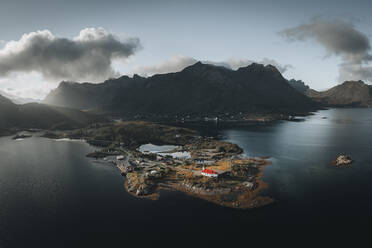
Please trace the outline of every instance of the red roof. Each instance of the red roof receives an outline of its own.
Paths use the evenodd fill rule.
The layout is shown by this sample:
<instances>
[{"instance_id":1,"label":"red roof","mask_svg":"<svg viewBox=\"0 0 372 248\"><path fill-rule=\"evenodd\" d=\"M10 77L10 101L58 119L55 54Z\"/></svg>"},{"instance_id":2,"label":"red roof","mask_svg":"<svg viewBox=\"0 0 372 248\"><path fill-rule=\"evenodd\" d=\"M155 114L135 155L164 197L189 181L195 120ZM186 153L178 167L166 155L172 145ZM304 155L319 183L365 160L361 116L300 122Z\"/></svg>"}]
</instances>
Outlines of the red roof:
<instances>
[{"instance_id":1,"label":"red roof","mask_svg":"<svg viewBox=\"0 0 372 248\"><path fill-rule=\"evenodd\" d=\"M218 173L213 170L209 169L205 169L201 171L204 173L211 174L216 174Z\"/></svg>"}]
</instances>

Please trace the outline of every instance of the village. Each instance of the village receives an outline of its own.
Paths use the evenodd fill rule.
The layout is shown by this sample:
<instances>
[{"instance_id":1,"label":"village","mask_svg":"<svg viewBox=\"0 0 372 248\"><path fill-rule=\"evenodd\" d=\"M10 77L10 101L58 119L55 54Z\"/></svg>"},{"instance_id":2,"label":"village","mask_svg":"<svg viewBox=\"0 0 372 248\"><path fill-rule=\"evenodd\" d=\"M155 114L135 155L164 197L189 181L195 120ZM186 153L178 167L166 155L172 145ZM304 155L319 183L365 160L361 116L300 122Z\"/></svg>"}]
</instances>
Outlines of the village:
<instances>
[{"instance_id":1,"label":"village","mask_svg":"<svg viewBox=\"0 0 372 248\"><path fill-rule=\"evenodd\" d=\"M104 156L104 160L114 164L126 178L125 187L128 192L136 197L158 199L160 195L159 191L163 189L180 191L224 206L238 208L252 208L272 203L271 198L259 196L259 192L267 186L264 182L260 180L262 166L269 164L268 160L261 158L248 158L242 155L242 149L236 145L228 142L205 138L201 138L191 143L183 146L158 146L151 144L143 145L134 150L122 148L117 149L105 149L101 151Z\"/></svg>"}]
</instances>

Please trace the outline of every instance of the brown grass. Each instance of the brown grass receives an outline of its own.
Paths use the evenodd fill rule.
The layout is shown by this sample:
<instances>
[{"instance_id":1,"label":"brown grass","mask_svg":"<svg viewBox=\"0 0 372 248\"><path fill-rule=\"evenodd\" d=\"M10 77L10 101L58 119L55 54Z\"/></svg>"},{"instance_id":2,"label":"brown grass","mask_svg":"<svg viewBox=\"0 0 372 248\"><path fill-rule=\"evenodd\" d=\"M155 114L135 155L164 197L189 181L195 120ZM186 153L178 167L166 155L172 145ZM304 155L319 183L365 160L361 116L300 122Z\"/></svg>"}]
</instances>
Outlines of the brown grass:
<instances>
[{"instance_id":1,"label":"brown grass","mask_svg":"<svg viewBox=\"0 0 372 248\"><path fill-rule=\"evenodd\" d=\"M190 170L188 169L178 168L176 169L177 173L178 174L182 175L186 178L193 178L193 172Z\"/></svg>"},{"instance_id":2,"label":"brown grass","mask_svg":"<svg viewBox=\"0 0 372 248\"><path fill-rule=\"evenodd\" d=\"M214 164L214 165L206 167L209 169L216 170L224 170L222 171L230 170L231 168L231 164L232 164L230 160L219 160L219 161Z\"/></svg>"}]
</instances>

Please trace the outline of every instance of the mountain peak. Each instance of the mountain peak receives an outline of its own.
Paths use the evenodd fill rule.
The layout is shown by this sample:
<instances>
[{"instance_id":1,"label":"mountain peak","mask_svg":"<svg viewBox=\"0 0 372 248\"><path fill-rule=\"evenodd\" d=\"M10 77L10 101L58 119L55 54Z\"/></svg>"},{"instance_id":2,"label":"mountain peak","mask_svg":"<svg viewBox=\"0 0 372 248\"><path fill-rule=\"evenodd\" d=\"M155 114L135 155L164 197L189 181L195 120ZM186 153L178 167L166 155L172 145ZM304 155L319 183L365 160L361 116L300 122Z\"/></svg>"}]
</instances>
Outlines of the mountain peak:
<instances>
[{"instance_id":1,"label":"mountain peak","mask_svg":"<svg viewBox=\"0 0 372 248\"><path fill-rule=\"evenodd\" d=\"M371 87L363 82L364 81L358 80L360 81L347 81L332 88L328 90L321 92L309 91L307 94L315 100L321 102L327 106L340 107L347 107L345 106L354 107L372 107L372 91Z\"/></svg>"},{"instance_id":2,"label":"mountain peak","mask_svg":"<svg viewBox=\"0 0 372 248\"><path fill-rule=\"evenodd\" d=\"M60 87L67 86L78 84L77 82L69 81L62 81L61 83L60 81L59 87L62 86Z\"/></svg>"},{"instance_id":3,"label":"mountain peak","mask_svg":"<svg viewBox=\"0 0 372 248\"><path fill-rule=\"evenodd\" d=\"M307 85L301 80L290 79L292 80L288 80L289 85L301 93L306 95L307 93L310 89L311 88Z\"/></svg>"},{"instance_id":4,"label":"mountain peak","mask_svg":"<svg viewBox=\"0 0 372 248\"><path fill-rule=\"evenodd\" d=\"M245 67L242 67L237 70L241 70L258 71L272 71L276 73L280 73L280 71L274 66L270 64L267 65L256 63L255 62Z\"/></svg>"},{"instance_id":5,"label":"mountain peak","mask_svg":"<svg viewBox=\"0 0 372 248\"><path fill-rule=\"evenodd\" d=\"M209 65L205 64L204 64L200 61L197 62L191 65L184 68L183 70L193 70L203 68Z\"/></svg>"},{"instance_id":6,"label":"mountain peak","mask_svg":"<svg viewBox=\"0 0 372 248\"><path fill-rule=\"evenodd\" d=\"M182 72L185 72L190 73L195 75L199 75L205 73L206 71L219 70L224 69L222 70L227 70L225 67L213 65L214 64L205 64L199 61L198 62L194 64L183 69Z\"/></svg>"},{"instance_id":7,"label":"mountain peak","mask_svg":"<svg viewBox=\"0 0 372 248\"><path fill-rule=\"evenodd\" d=\"M197 62L193 65L191 66L199 66L206 65L204 64L200 61Z\"/></svg>"},{"instance_id":8,"label":"mountain peak","mask_svg":"<svg viewBox=\"0 0 372 248\"><path fill-rule=\"evenodd\" d=\"M269 64L265 66L266 69L271 70L276 72L280 72L277 68L276 66Z\"/></svg>"},{"instance_id":9,"label":"mountain peak","mask_svg":"<svg viewBox=\"0 0 372 248\"><path fill-rule=\"evenodd\" d=\"M236 71L245 72L243 71L248 72L256 72L265 70L265 66L262 64L254 63L252 63L244 67L241 67Z\"/></svg>"},{"instance_id":10,"label":"mountain peak","mask_svg":"<svg viewBox=\"0 0 372 248\"><path fill-rule=\"evenodd\" d=\"M208 63L203 63L200 61L198 61L198 62L185 68L184 70L192 70L209 69L219 69L228 70L230 69L226 67L221 65Z\"/></svg>"},{"instance_id":11,"label":"mountain peak","mask_svg":"<svg viewBox=\"0 0 372 248\"><path fill-rule=\"evenodd\" d=\"M269 64L265 66L265 65L257 63L253 63L249 65L248 66L239 68L237 71L241 73L248 74L265 75L265 77L272 78L274 78L286 81L283 77L279 70L274 66ZM272 79L268 79L266 80L270 80Z\"/></svg>"},{"instance_id":12,"label":"mountain peak","mask_svg":"<svg viewBox=\"0 0 372 248\"><path fill-rule=\"evenodd\" d=\"M346 81L341 85L367 85L363 82L365 81L360 80L356 81L353 81L349 80L351 81Z\"/></svg>"},{"instance_id":13,"label":"mountain peak","mask_svg":"<svg viewBox=\"0 0 372 248\"><path fill-rule=\"evenodd\" d=\"M144 79L146 78L139 76L141 75L135 74L133 75L133 79L136 79L134 80L139 79Z\"/></svg>"}]
</instances>

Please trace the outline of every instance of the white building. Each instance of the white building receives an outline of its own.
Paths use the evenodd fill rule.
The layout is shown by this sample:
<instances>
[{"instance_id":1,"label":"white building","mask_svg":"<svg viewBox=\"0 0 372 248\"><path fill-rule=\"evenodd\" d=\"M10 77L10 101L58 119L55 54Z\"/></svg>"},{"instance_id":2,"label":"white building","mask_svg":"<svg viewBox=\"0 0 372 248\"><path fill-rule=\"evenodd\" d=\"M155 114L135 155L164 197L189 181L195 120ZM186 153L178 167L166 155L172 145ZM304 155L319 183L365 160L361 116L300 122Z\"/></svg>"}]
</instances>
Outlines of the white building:
<instances>
[{"instance_id":1,"label":"white building","mask_svg":"<svg viewBox=\"0 0 372 248\"><path fill-rule=\"evenodd\" d=\"M116 160L123 160L124 158L124 156L122 155L120 155L116 157Z\"/></svg>"}]
</instances>

